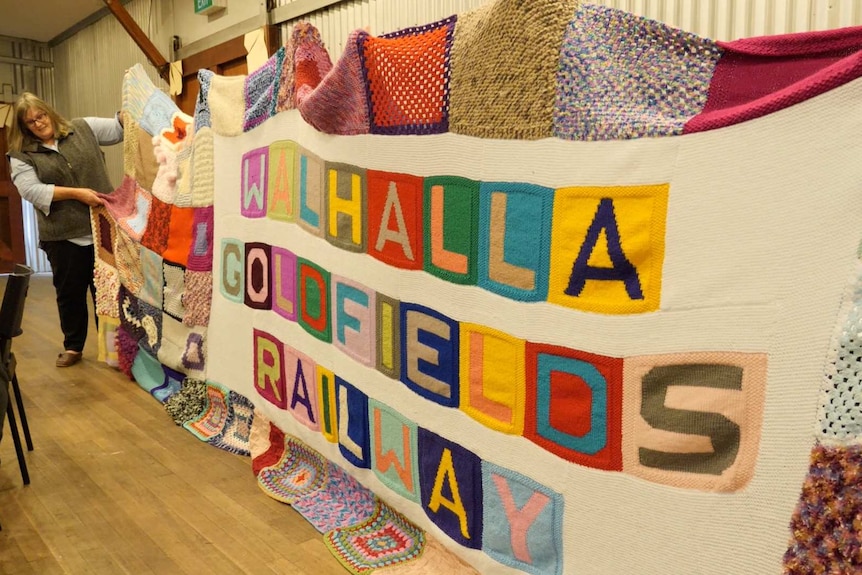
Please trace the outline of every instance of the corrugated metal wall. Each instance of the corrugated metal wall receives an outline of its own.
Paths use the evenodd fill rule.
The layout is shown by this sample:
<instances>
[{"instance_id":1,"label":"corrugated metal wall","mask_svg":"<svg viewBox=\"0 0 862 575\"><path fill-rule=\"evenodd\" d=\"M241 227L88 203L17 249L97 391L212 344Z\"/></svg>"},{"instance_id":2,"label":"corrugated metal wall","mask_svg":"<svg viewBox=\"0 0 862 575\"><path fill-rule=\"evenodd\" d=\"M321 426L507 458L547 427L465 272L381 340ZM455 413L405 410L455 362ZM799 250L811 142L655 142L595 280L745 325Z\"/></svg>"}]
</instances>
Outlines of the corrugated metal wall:
<instances>
[{"instance_id":1,"label":"corrugated metal wall","mask_svg":"<svg viewBox=\"0 0 862 575\"><path fill-rule=\"evenodd\" d=\"M862 0L596 0L591 2L621 9L664 22L700 35L719 40L732 40L744 37L826 29L862 24ZM351 31L368 26L372 34L381 34L412 26L431 22L481 6L489 0L430 0L407 2L403 0L349 0L299 19L308 21L319 29L325 44L334 60L342 53L344 42ZM278 0L277 6L289 5L292 0ZM284 24L283 29L290 30L295 20Z\"/></svg>"},{"instance_id":2,"label":"corrugated metal wall","mask_svg":"<svg viewBox=\"0 0 862 575\"><path fill-rule=\"evenodd\" d=\"M674 26L717 40L733 40L745 37L827 29L862 24L862 1L857 0L601 0L595 3L615 7L668 23Z\"/></svg>"}]
</instances>

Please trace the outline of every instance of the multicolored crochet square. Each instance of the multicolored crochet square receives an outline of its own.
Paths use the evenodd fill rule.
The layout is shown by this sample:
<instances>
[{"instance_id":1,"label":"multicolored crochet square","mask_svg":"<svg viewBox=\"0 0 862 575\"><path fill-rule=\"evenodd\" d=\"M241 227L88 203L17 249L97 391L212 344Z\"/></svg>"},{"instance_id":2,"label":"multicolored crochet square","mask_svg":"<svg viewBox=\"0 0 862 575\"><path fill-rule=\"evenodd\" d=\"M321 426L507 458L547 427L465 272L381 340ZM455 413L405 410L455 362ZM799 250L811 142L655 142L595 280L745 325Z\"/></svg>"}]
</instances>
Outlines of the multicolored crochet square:
<instances>
[{"instance_id":1,"label":"multicolored crochet square","mask_svg":"<svg viewBox=\"0 0 862 575\"><path fill-rule=\"evenodd\" d=\"M325 534L324 539L326 545L347 570L356 575L366 575L383 568L392 567L418 557L421 553L425 542L425 534L413 525L403 516L382 502L378 502L372 517L358 525L334 530Z\"/></svg>"},{"instance_id":2,"label":"multicolored crochet square","mask_svg":"<svg viewBox=\"0 0 862 575\"><path fill-rule=\"evenodd\" d=\"M228 415L221 432L208 439L208 444L218 448L239 455L250 456L250 436L254 418L254 406L248 398L231 390L227 396L227 403Z\"/></svg>"},{"instance_id":3,"label":"multicolored crochet square","mask_svg":"<svg viewBox=\"0 0 862 575\"><path fill-rule=\"evenodd\" d=\"M358 38L367 93L371 133L386 134L421 134L440 133L448 131L449 100L449 58L455 25L455 17L450 17L435 23L405 29L375 38L365 33Z\"/></svg>"},{"instance_id":4,"label":"multicolored crochet square","mask_svg":"<svg viewBox=\"0 0 862 575\"><path fill-rule=\"evenodd\" d=\"M186 421L181 425L201 440L206 442L223 431L227 422L229 410L227 403L227 396L230 390L212 382L206 382L205 404L203 408L197 417Z\"/></svg>"},{"instance_id":5,"label":"multicolored crochet square","mask_svg":"<svg viewBox=\"0 0 862 575\"><path fill-rule=\"evenodd\" d=\"M291 505L298 499L317 492L326 483L330 464L317 452L293 438L285 438L285 450L282 456L274 465L261 469L257 476L257 480L261 489L274 499Z\"/></svg>"},{"instance_id":6,"label":"multicolored crochet square","mask_svg":"<svg viewBox=\"0 0 862 575\"><path fill-rule=\"evenodd\" d=\"M335 464L328 463L326 479L317 491L297 498L292 504L295 510L302 514L314 528L323 533L345 527L360 524L372 517L375 511L377 499L373 492L361 484L346 471Z\"/></svg>"}]
</instances>

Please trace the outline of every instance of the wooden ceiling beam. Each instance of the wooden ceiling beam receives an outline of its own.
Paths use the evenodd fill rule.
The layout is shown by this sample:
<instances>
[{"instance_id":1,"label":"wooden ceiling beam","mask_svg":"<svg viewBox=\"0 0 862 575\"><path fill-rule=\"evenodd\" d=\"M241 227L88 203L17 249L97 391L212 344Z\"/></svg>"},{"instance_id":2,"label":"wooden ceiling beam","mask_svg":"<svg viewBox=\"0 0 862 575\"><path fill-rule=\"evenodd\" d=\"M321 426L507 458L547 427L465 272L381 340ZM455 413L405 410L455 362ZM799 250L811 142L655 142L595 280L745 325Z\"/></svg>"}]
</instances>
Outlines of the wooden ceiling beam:
<instances>
[{"instance_id":1,"label":"wooden ceiling beam","mask_svg":"<svg viewBox=\"0 0 862 575\"><path fill-rule=\"evenodd\" d=\"M103 0L108 9L114 16L142 51L150 62L157 70L162 79L169 82L169 63L161 54L145 33L141 29L137 23L125 9L120 0Z\"/></svg>"}]
</instances>

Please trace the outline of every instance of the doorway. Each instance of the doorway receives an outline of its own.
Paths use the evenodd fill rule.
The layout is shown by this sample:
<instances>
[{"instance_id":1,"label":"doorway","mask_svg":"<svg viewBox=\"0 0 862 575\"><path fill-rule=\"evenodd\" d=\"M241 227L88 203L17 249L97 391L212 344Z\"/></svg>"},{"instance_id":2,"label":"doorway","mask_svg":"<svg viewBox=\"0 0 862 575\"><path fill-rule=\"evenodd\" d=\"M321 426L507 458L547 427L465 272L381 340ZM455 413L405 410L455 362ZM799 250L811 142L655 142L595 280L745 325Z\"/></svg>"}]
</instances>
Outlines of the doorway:
<instances>
[{"instance_id":1,"label":"doorway","mask_svg":"<svg viewBox=\"0 0 862 575\"><path fill-rule=\"evenodd\" d=\"M0 127L0 168L0 273L8 273L12 271L16 263L25 263L25 248L21 199L11 180L9 161L6 156L7 150L7 131L6 127Z\"/></svg>"}]
</instances>

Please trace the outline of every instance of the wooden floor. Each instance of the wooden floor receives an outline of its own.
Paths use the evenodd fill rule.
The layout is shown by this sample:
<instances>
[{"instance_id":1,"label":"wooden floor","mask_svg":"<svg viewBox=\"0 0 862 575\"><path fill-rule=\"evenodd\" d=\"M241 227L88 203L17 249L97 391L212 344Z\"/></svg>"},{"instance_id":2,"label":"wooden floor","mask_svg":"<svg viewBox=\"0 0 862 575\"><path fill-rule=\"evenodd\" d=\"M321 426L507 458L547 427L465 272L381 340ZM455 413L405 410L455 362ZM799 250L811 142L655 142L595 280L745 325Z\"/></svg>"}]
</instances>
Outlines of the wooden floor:
<instances>
[{"instance_id":1,"label":"wooden floor","mask_svg":"<svg viewBox=\"0 0 862 575\"><path fill-rule=\"evenodd\" d=\"M92 330L82 363L69 368L55 368L54 361L62 342L50 276L34 276L27 300L23 335L12 341L35 449L27 455L32 484L23 486L7 422L0 450L0 574L195 574L276 574L342 575L347 572L326 549L321 535L288 506L271 499L259 489L251 471L250 460L210 447L173 423L161 404L116 370L96 361L96 339ZM5 287L5 278L0 278L0 295Z\"/></svg>"}]
</instances>

